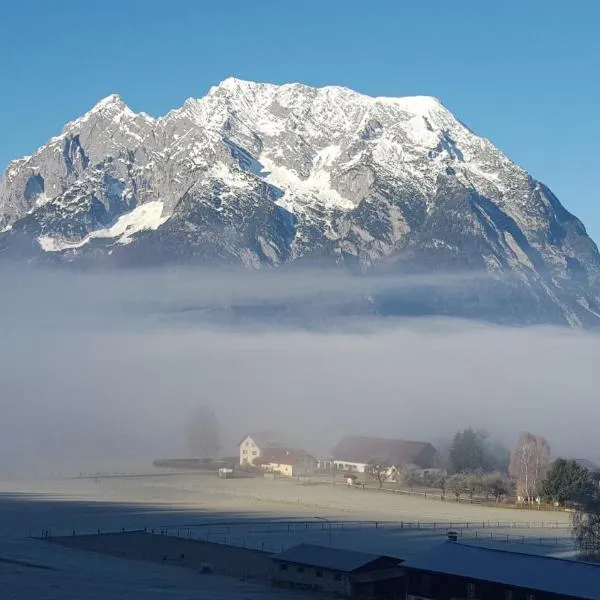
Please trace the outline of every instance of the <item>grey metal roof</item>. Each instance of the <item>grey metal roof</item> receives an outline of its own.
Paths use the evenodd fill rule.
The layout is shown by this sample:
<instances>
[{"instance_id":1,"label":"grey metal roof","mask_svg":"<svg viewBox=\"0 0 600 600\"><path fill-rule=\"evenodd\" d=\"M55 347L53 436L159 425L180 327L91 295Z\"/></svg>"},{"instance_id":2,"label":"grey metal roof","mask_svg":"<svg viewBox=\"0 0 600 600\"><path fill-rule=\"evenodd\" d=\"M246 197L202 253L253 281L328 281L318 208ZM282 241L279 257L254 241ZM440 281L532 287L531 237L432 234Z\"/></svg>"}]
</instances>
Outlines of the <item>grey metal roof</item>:
<instances>
[{"instance_id":1,"label":"grey metal roof","mask_svg":"<svg viewBox=\"0 0 600 600\"><path fill-rule=\"evenodd\" d=\"M288 549L283 552L272 556L272 560L294 563L302 565L350 573L372 562L381 558L390 558L374 554L310 544L301 544ZM393 559L400 563L400 559Z\"/></svg>"},{"instance_id":2,"label":"grey metal roof","mask_svg":"<svg viewBox=\"0 0 600 600\"><path fill-rule=\"evenodd\" d=\"M404 568L441 573L502 584L508 587L516 587L548 592L590 600L600 600L600 565L537 555L533 555L479 547L448 541L403 563Z\"/></svg>"}]
</instances>

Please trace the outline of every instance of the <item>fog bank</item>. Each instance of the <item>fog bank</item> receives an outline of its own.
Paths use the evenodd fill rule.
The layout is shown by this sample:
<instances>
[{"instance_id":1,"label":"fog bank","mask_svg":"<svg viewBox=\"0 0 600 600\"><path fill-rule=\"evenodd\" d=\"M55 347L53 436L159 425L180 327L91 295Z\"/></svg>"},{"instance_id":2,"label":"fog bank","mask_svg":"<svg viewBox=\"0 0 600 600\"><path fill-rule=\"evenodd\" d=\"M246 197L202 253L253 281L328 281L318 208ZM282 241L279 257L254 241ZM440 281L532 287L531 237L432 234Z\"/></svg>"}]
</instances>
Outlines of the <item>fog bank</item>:
<instances>
[{"instance_id":1,"label":"fog bank","mask_svg":"<svg viewBox=\"0 0 600 600\"><path fill-rule=\"evenodd\" d=\"M431 440L451 437L456 430L470 425L485 430L510 445L524 428L546 436L555 454L600 459L596 422L600 414L596 381L600 336L555 328L509 328L449 319L337 319L312 328L260 322L211 322L209 308L237 302L260 303L275 298L282 303L322 302L363 293L359 280L310 274L245 275L184 270L164 272L75 274L56 271L20 271L4 269L2 275L0 350L0 474L67 472L149 463L157 456L185 455L184 430L187 413L198 404L213 406L221 422L224 451L234 452L236 441L249 430L273 429L316 454L327 455L339 436L352 433Z\"/></svg>"}]
</instances>

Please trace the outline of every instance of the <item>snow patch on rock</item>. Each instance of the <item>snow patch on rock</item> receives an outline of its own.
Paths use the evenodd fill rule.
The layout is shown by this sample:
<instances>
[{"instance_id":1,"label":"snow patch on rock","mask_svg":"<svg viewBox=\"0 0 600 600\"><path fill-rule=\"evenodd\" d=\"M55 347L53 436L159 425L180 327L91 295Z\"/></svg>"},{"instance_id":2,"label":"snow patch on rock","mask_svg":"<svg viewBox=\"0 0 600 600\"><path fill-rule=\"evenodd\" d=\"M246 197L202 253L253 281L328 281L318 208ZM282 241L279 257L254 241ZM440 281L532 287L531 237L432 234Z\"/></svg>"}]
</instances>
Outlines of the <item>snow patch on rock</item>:
<instances>
[{"instance_id":1,"label":"snow patch on rock","mask_svg":"<svg viewBox=\"0 0 600 600\"><path fill-rule=\"evenodd\" d=\"M38 237L38 242L43 251L50 252L57 252L72 249L80 248L92 240L102 238L116 238L117 243L124 245L131 243L135 234L145 230L156 230L170 218L163 215L164 204L160 201L152 201L138 206L128 213L119 217L111 227L94 231L84 238L76 242L45 236Z\"/></svg>"}]
</instances>

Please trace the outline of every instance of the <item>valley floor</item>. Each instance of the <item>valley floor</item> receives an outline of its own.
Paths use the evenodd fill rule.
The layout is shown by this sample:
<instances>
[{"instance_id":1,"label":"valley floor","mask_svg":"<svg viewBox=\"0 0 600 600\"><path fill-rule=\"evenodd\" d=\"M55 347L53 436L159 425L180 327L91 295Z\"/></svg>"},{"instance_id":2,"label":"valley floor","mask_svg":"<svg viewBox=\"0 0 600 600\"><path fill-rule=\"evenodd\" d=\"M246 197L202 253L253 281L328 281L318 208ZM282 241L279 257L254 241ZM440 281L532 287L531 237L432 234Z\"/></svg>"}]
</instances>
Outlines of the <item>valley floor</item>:
<instances>
[{"instance_id":1,"label":"valley floor","mask_svg":"<svg viewBox=\"0 0 600 600\"><path fill-rule=\"evenodd\" d=\"M215 599L230 598L303 598L305 594L271 589L268 585L215 574L198 574L199 570L109 556L36 539L42 535L67 536L147 529L173 536L275 552L304 541L405 557L443 541L449 527L459 530L467 542L568 557L572 552L568 513L503 509L387 494L329 485L306 486L294 481L277 481L261 478L223 480L211 474L182 473L147 476L0 482L0 578L9 599L46 598L50 600L69 597L112 600L122 598ZM145 558L142 553L128 558Z\"/></svg>"}]
</instances>

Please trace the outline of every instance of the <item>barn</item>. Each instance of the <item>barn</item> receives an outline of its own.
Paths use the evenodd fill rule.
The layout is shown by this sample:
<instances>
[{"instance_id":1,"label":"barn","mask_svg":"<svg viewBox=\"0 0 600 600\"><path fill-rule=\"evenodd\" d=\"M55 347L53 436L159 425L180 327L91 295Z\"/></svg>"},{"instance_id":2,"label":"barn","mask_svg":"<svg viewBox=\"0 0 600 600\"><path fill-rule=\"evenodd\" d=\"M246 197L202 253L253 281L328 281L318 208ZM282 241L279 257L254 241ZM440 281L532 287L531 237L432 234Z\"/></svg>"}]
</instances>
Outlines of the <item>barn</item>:
<instances>
[{"instance_id":1,"label":"barn","mask_svg":"<svg viewBox=\"0 0 600 600\"><path fill-rule=\"evenodd\" d=\"M272 557L273 565L272 580L274 584L283 587L308 589L338 596L357 598L404 598L404 582L400 559L386 556L310 544L300 544Z\"/></svg>"}]
</instances>

